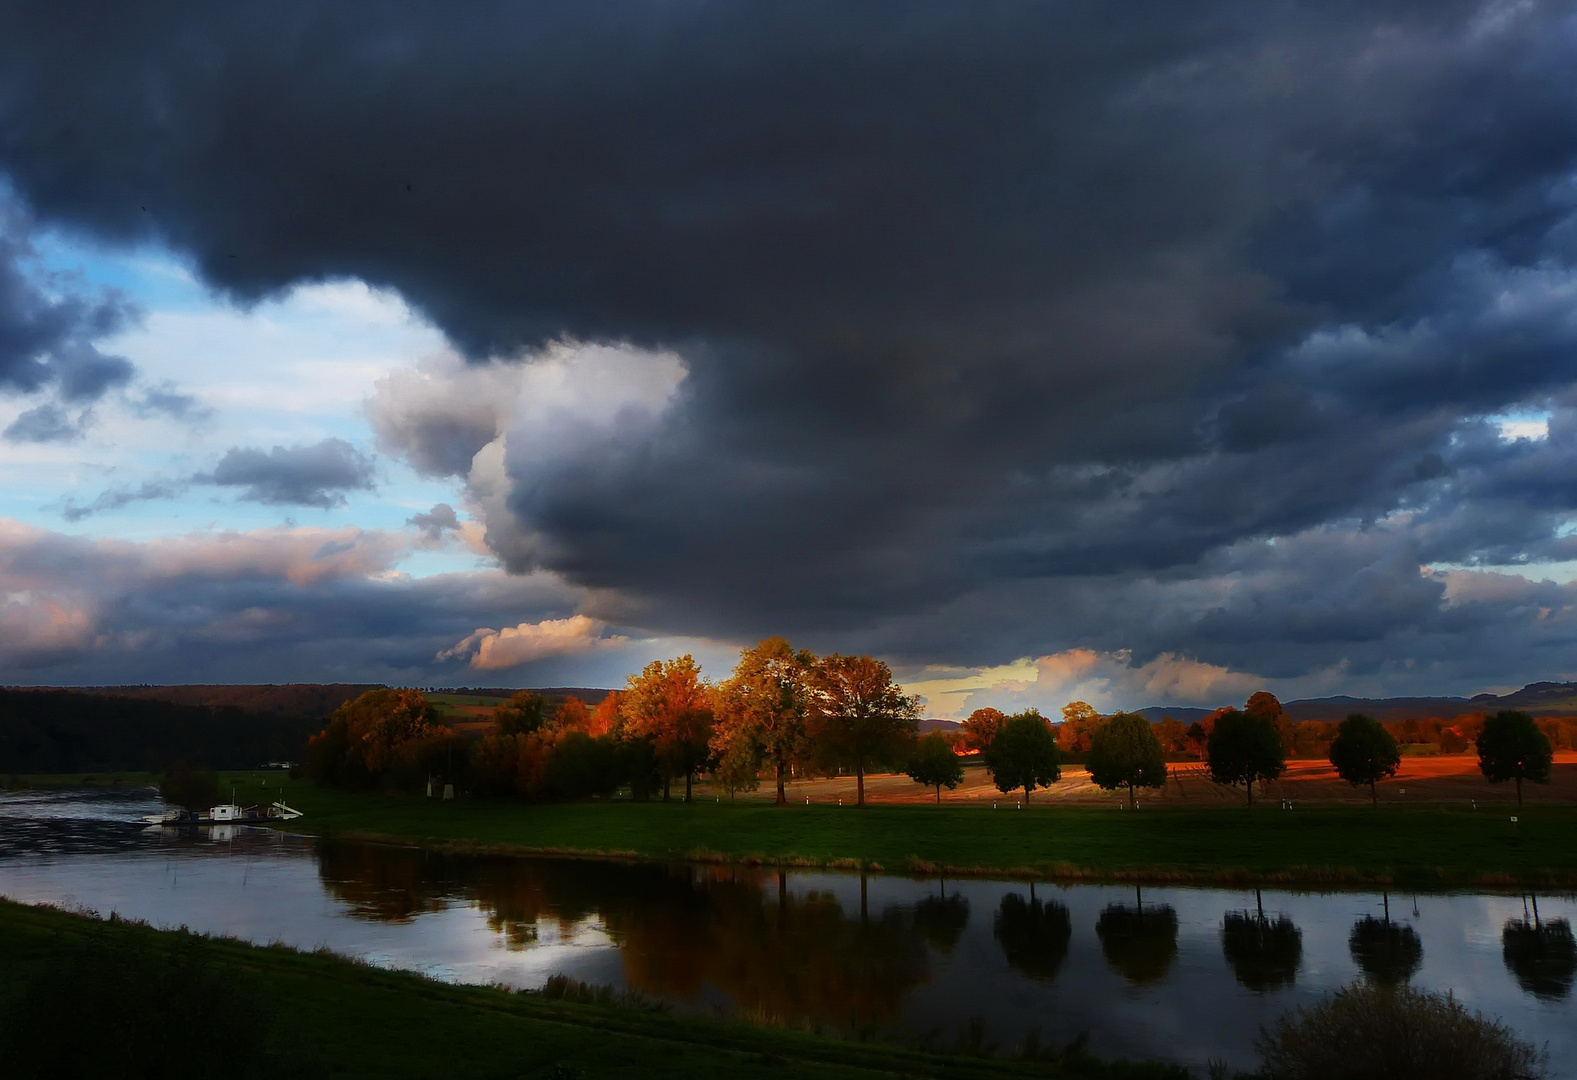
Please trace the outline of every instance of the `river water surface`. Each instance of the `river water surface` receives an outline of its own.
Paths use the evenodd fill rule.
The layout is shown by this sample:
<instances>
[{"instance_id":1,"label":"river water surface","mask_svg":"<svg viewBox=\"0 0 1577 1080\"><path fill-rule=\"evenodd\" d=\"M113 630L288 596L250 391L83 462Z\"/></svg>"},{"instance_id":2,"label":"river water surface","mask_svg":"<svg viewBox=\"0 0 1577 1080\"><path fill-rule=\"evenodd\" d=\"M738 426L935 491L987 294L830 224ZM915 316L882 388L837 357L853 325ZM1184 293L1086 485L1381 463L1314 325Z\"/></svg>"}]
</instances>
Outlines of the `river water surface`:
<instances>
[{"instance_id":1,"label":"river water surface","mask_svg":"<svg viewBox=\"0 0 1577 1080\"><path fill-rule=\"evenodd\" d=\"M1010 881L948 880L539 858L462 856L293 836L262 828L213 829L187 835L142 827L138 819L163 807L154 791L82 789L0 794L0 895L310 949L316 947L453 981L537 988L552 974L634 990L694 1012L750 1017L837 1032L861 1031L942 1048L976 1040L1008 1052L1037 1037L1047 1046L1086 1036L1093 1054L1175 1061L1199 1068L1214 1058L1249 1069L1256 1032L1285 1011L1362 977L1446 991L1549 1048L1553 1076L1577 1079L1577 950L1570 930L1577 903L1566 895L1307 893L1244 889L1029 885Z\"/></svg>"}]
</instances>

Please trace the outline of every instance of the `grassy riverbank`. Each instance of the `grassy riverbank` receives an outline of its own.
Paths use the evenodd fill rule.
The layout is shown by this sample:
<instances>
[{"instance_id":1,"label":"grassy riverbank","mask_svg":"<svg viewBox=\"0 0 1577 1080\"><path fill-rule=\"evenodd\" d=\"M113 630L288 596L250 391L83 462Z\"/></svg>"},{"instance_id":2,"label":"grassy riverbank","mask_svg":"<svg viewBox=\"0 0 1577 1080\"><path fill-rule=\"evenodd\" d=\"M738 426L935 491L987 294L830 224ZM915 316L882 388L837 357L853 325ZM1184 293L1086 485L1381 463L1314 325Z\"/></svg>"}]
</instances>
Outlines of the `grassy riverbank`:
<instances>
[{"instance_id":1,"label":"grassy riverbank","mask_svg":"<svg viewBox=\"0 0 1577 1080\"><path fill-rule=\"evenodd\" d=\"M10 1075L79 1075L96 1067L133 1075L156 1075L154 1056L183 1076L426 1077L440 1076L553 1078L686 1077L863 1080L895 1075L987 1080L1034 1076L1163 1078L1187 1075L1168 1067L1107 1065L1085 1059L1028 1062L916 1051L877 1043L822 1038L808 1033L678 1016L648 1008L576 1003L482 987L461 987L368 967L338 958L164 931L0 902L0 1035ZM205 1009L192 992L197 991L229 1010ZM136 991L116 994L122 982Z\"/></svg>"},{"instance_id":2,"label":"grassy riverbank","mask_svg":"<svg viewBox=\"0 0 1577 1080\"><path fill-rule=\"evenodd\" d=\"M420 796L339 793L271 774L234 774L243 799L261 799L266 783L307 814L298 824L304 831L460 848L610 854L659 859L702 859L773 865L867 867L892 872L938 872L1132 880L1448 886L1577 887L1577 806L1529 807L1514 825L1506 808L1309 806L1290 810L1212 806L1126 811L1106 806L1033 806L1028 810L916 805L853 807L714 803L599 803L544 805L429 800Z\"/></svg>"}]
</instances>

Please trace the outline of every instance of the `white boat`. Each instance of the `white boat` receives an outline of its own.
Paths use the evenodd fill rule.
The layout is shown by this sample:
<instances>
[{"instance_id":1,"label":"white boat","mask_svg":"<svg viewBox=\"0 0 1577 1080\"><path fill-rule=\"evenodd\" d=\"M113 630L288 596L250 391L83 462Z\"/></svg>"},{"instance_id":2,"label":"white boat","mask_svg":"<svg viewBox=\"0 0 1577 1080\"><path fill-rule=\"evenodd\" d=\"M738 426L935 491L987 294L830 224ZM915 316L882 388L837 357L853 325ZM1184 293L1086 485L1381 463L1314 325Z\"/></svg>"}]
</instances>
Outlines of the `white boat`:
<instances>
[{"instance_id":1,"label":"white boat","mask_svg":"<svg viewBox=\"0 0 1577 1080\"><path fill-rule=\"evenodd\" d=\"M206 811L192 811L177 807L172 808L161 815L148 815L144 819L148 824L168 826L196 825L201 826L247 824L261 824L293 820L302 817L302 813L278 800L266 806L242 806L234 803L217 805Z\"/></svg>"}]
</instances>

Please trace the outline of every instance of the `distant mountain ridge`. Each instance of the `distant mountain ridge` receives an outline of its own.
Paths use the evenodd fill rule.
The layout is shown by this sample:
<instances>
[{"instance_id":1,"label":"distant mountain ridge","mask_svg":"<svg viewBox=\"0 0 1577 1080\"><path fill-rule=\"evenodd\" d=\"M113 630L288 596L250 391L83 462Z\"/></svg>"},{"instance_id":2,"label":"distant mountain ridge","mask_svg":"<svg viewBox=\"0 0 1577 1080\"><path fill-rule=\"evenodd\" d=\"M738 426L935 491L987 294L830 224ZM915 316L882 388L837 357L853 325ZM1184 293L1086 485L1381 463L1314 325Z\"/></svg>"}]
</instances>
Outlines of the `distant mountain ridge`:
<instances>
[{"instance_id":1,"label":"distant mountain ridge","mask_svg":"<svg viewBox=\"0 0 1577 1080\"><path fill-rule=\"evenodd\" d=\"M1364 713L1382 721L1429 717L1448 719L1473 713L1515 709L1545 716L1577 716L1577 683L1535 682L1507 695L1481 694L1470 697L1406 697L1373 699L1341 695L1284 702L1283 709L1290 720L1339 720L1354 712ZM1186 724L1202 719L1215 710L1210 708L1152 706L1136 711L1153 721L1169 717Z\"/></svg>"}]
</instances>

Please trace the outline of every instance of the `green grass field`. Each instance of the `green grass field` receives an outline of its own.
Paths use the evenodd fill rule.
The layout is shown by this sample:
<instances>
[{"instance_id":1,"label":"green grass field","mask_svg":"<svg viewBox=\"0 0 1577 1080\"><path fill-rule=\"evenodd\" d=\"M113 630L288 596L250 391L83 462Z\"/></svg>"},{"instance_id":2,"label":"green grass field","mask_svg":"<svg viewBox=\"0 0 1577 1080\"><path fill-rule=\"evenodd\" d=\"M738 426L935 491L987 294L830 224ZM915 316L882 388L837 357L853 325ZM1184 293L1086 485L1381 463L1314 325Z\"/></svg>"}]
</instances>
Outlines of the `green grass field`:
<instances>
[{"instance_id":1,"label":"green grass field","mask_svg":"<svg viewBox=\"0 0 1577 1080\"><path fill-rule=\"evenodd\" d=\"M898 1075L988 1080L1021 1077L1186 1077L1182 1070L1159 1066L1104 1065L1087 1059L1023 1061L923 1052L875 1042L828 1039L804 1032L685 1017L656 1010L558 1001L491 988L451 986L408 974L387 972L334 957L150 929L0 901L0 1049L7 1076L130 1075L428 1078L683 1078L864 1080ZM220 1007L207 1011L191 992L200 990Z\"/></svg>"},{"instance_id":2,"label":"green grass field","mask_svg":"<svg viewBox=\"0 0 1577 1080\"><path fill-rule=\"evenodd\" d=\"M274 773L230 774L244 802L280 795L307 815L295 824L305 832L392 839L422 845L805 865L879 868L888 872L948 872L1052 877L1320 884L1406 884L1414 887L1489 886L1572 887L1577 879L1577 807L1529 807L1513 825L1509 811L1421 805L1402 807L1314 806L1290 810L1212 806L1120 812L1100 806L1033 806L1025 811L968 806L878 805L860 809L822 805L776 807L758 802L524 804L430 800L420 796L348 793L324 789Z\"/></svg>"}]
</instances>

